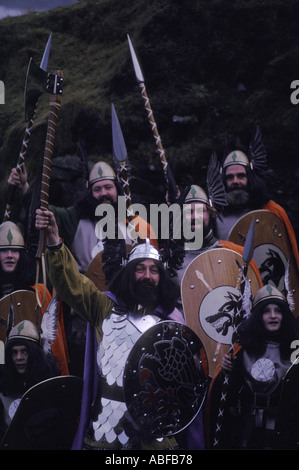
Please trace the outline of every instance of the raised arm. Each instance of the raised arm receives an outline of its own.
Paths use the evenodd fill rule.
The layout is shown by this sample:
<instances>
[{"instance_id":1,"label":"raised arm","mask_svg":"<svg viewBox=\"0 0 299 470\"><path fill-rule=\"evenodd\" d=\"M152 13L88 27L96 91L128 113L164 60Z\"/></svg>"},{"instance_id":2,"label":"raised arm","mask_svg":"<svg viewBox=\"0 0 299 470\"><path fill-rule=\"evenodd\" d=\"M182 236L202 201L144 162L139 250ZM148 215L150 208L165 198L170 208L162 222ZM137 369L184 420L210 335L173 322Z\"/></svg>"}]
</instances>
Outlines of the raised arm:
<instances>
[{"instance_id":1,"label":"raised arm","mask_svg":"<svg viewBox=\"0 0 299 470\"><path fill-rule=\"evenodd\" d=\"M59 296L81 316L96 327L100 327L104 318L110 314L113 303L109 298L98 290L92 281L78 271L76 262L68 248L62 243L60 237L54 214L50 211L43 211L37 208L36 215L36 229L47 229L47 247L45 255L47 271L52 284Z\"/></svg>"}]
</instances>

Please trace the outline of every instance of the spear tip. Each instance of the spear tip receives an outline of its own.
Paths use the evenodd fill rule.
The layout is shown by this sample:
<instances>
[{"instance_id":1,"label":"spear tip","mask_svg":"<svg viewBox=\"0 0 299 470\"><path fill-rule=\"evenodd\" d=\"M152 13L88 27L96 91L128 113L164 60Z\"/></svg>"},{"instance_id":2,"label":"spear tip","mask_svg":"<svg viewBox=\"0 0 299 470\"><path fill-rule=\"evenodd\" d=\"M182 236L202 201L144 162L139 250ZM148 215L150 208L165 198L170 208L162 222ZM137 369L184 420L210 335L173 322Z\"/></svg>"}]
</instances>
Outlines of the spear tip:
<instances>
[{"instance_id":1,"label":"spear tip","mask_svg":"<svg viewBox=\"0 0 299 470\"><path fill-rule=\"evenodd\" d=\"M144 78L135 52L130 38L129 34L127 34L128 41L131 55L132 60L136 77L137 81L140 83L144 83Z\"/></svg>"}]
</instances>

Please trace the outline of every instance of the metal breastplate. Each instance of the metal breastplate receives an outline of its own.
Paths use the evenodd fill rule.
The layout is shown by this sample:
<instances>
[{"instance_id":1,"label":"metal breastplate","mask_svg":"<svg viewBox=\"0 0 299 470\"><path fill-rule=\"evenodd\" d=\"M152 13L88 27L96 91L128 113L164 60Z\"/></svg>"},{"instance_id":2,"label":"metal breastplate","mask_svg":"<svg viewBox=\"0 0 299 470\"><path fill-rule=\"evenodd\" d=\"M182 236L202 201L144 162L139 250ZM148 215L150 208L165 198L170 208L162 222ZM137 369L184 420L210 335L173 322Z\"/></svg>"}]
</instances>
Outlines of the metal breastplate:
<instances>
[{"instance_id":1,"label":"metal breastplate","mask_svg":"<svg viewBox=\"0 0 299 470\"><path fill-rule=\"evenodd\" d=\"M117 313L116 309L113 309L109 318L105 319L102 326L103 334L102 340L98 348L97 357L97 362L104 387L104 391L101 398L101 404L102 408L97 420L93 422L94 436L96 441L105 440L110 444L117 440L123 445L127 444L129 437L124 428L126 424L126 416L127 408L124 401L120 400L123 382L123 377L126 361L131 350L135 343L146 330L161 320L157 317L152 315L139 316L139 315ZM116 399L111 399L114 393Z\"/></svg>"},{"instance_id":2,"label":"metal breastplate","mask_svg":"<svg viewBox=\"0 0 299 470\"><path fill-rule=\"evenodd\" d=\"M286 373L290 365L290 361L285 361L281 359L279 347L279 343L268 343L266 350L262 357L257 358L255 355L250 355L244 351L244 365L246 373L245 376L245 380L251 391L254 393L269 395L275 390Z\"/></svg>"}]
</instances>

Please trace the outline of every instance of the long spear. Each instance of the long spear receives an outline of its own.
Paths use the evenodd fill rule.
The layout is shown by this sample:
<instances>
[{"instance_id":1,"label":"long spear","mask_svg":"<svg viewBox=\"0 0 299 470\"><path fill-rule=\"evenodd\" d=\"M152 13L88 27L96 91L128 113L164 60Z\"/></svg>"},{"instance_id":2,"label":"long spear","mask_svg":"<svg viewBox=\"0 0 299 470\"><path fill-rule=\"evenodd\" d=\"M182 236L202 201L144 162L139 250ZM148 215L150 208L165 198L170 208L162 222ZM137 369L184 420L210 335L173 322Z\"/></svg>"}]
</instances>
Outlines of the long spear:
<instances>
[{"instance_id":1,"label":"long spear","mask_svg":"<svg viewBox=\"0 0 299 470\"><path fill-rule=\"evenodd\" d=\"M240 297L242 300L246 284L245 280L247 275L249 264L253 258L254 248L255 226L255 219L254 216L252 220L247 235L242 254L242 258L244 263L242 271L243 271L242 281L240 287ZM222 431L222 427L224 416L224 411L226 403L228 389L229 385L230 375L229 373L225 373L224 377L224 381L221 390L220 404L219 406L214 436L213 445L214 448L219 448L221 435ZM238 313L234 317L233 325L232 342L229 352L232 358L238 328L246 316L242 317L243 304L241 306Z\"/></svg>"},{"instance_id":2,"label":"long spear","mask_svg":"<svg viewBox=\"0 0 299 470\"><path fill-rule=\"evenodd\" d=\"M18 174L21 174L22 168L24 163L31 134L31 130L34 122L39 96L36 96L36 100L33 104L33 112L29 115L25 115L25 119L27 123L22 143L21 148L16 167ZM12 206L14 200L17 187L10 184L8 192L8 198L4 214L3 222L4 222L10 219ZM50 52L52 37L52 32L51 32L48 39L43 55L40 65L41 69L46 72L47 70L48 63ZM24 97L26 101L26 84L25 87L25 95ZM25 110L26 108L26 102L25 104ZM27 82L27 76L26 79Z\"/></svg>"},{"instance_id":3,"label":"long spear","mask_svg":"<svg viewBox=\"0 0 299 470\"><path fill-rule=\"evenodd\" d=\"M164 175L167 185L171 184L170 183L168 173L169 169L168 164L165 153L154 116L151 106L149 98L146 90L144 77L134 49L131 41L129 35L127 35L130 51L135 73L136 79L138 84L141 90L141 94L144 101L144 105L146 110L153 134L162 165Z\"/></svg>"}]
</instances>

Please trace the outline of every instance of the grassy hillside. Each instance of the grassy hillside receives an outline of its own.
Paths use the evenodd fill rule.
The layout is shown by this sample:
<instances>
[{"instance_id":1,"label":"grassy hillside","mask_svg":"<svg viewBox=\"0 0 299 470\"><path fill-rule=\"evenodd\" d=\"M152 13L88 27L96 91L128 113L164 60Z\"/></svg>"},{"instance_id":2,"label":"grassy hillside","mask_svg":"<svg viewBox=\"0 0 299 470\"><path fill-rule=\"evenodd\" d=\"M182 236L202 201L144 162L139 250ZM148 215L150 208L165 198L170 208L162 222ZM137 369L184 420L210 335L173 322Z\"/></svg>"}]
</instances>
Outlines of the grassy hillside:
<instances>
[{"instance_id":1,"label":"grassy hillside","mask_svg":"<svg viewBox=\"0 0 299 470\"><path fill-rule=\"evenodd\" d=\"M0 191L3 196L8 173L17 161L25 128L23 98L25 77L30 56L39 64L50 31L54 31L48 71L63 70L65 83L53 157L77 154L76 145L79 131L84 138L89 158L93 161L100 157L109 160L111 156L111 105L113 101L123 130L133 174L148 177L149 163L161 171L155 145L133 69L126 36L129 33L142 66L147 90L166 154L178 178L189 171L197 183L204 184L206 164L214 148L222 157L227 137L232 146L237 137L247 147L256 123L260 123L269 157L269 163L276 175L270 174L276 198L289 205L292 216L296 214L295 198L298 187L290 182L299 169L297 156L299 147L298 118L299 108L290 103L291 81L299 79L299 39L296 21L299 11L298 2L281 0L197 1L184 2L177 0L83 0L74 5L39 14L35 13L0 21L0 79L5 82L6 104L0 106ZM49 96L44 95L40 100L30 142L27 161L31 182L35 179L41 167L47 119Z\"/></svg>"}]
</instances>

